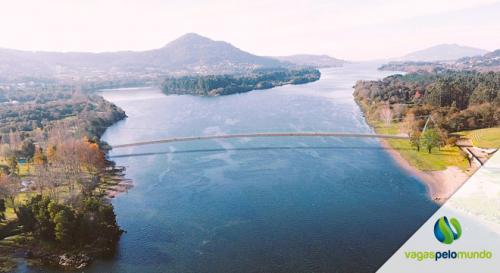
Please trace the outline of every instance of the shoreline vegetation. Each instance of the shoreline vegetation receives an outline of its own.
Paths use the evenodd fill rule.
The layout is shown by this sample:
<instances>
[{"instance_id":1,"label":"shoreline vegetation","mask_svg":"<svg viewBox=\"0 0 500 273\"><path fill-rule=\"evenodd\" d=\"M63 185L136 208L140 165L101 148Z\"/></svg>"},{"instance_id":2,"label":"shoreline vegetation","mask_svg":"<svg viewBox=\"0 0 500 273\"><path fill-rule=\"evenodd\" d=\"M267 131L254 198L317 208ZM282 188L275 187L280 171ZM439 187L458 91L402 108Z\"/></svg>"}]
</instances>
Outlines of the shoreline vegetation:
<instances>
[{"instance_id":1,"label":"shoreline vegetation","mask_svg":"<svg viewBox=\"0 0 500 273\"><path fill-rule=\"evenodd\" d=\"M316 81L320 79L321 73L318 69L306 68L296 70L292 69L280 68L264 69L262 68L255 70L251 73L239 75L203 75L193 76L171 77L167 78L162 84L162 90L166 95L175 94L181 95L212 96L228 95L258 90L268 89L289 84L295 85L298 84L303 84Z\"/></svg>"},{"instance_id":2,"label":"shoreline vegetation","mask_svg":"<svg viewBox=\"0 0 500 273\"><path fill-rule=\"evenodd\" d=\"M96 258L112 257L123 230L117 224L114 209L109 199L131 187L131 183L123 178L123 169L105 158L110 147L99 139L105 130L116 122L126 117L125 112L113 104L94 94L53 86L49 89L37 85L28 91L10 90L2 90L0 117L0 257L0 272L11 272L17 265L16 259L25 259L30 267L51 267L66 270L76 270L85 268Z\"/></svg>"},{"instance_id":3,"label":"shoreline vegetation","mask_svg":"<svg viewBox=\"0 0 500 273\"><path fill-rule=\"evenodd\" d=\"M500 130L500 98L498 94L500 73L454 72L447 71L438 73L412 73L405 75L393 75L378 81L358 81L354 87L354 98L364 114L366 121L377 133L409 136L411 140L380 140L383 146L391 156L403 169L421 180L426 185L430 198L438 203L444 203L500 146L500 139L497 134Z\"/></svg>"}]
</instances>

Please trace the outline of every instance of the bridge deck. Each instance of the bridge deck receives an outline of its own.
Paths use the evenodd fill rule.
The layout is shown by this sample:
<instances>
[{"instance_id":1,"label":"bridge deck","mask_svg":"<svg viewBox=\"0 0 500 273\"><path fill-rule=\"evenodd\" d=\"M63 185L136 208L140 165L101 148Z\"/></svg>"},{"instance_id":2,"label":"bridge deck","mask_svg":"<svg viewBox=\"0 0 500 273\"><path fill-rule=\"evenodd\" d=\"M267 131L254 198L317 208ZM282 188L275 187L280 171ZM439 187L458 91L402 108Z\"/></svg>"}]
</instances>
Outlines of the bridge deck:
<instances>
[{"instance_id":1,"label":"bridge deck","mask_svg":"<svg viewBox=\"0 0 500 273\"><path fill-rule=\"evenodd\" d=\"M232 134L205 136L183 137L175 137L157 140L148 141L114 145L113 148L121 148L154 144L168 143L175 142L180 142L204 140L221 139L238 138L242 138L269 137L345 137L368 138L400 139L410 139L406 136L395 135L373 134L360 133L338 132L265 132L261 133Z\"/></svg>"}]
</instances>

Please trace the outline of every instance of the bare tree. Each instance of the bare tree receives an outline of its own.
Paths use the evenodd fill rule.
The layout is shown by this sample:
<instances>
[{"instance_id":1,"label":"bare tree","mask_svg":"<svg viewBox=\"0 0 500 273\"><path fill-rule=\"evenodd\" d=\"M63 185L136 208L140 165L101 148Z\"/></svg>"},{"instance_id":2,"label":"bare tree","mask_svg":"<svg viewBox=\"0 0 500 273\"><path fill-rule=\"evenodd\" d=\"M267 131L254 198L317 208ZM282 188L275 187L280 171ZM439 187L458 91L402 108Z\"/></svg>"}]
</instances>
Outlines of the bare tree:
<instances>
[{"instance_id":1,"label":"bare tree","mask_svg":"<svg viewBox=\"0 0 500 273\"><path fill-rule=\"evenodd\" d=\"M6 200L9 205L13 208L15 213L17 214L18 213L16 201L16 197L18 194L21 188L21 184L19 178L14 176L7 175L0 173L0 196Z\"/></svg>"},{"instance_id":2,"label":"bare tree","mask_svg":"<svg viewBox=\"0 0 500 273\"><path fill-rule=\"evenodd\" d=\"M11 151L15 151L19 149L22 143L21 138L19 131L14 131L10 130L9 135L9 146L11 150Z\"/></svg>"},{"instance_id":3,"label":"bare tree","mask_svg":"<svg viewBox=\"0 0 500 273\"><path fill-rule=\"evenodd\" d=\"M393 118L399 120L397 121L401 121L403 118L406 111L406 105L402 104L397 104L393 105Z\"/></svg>"},{"instance_id":4,"label":"bare tree","mask_svg":"<svg viewBox=\"0 0 500 273\"><path fill-rule=\"evenodd\" d=\"M389 105L385 105L381 107L380 112L380 119L387 125L389 125L391 122L393 118L393 114L392 110L391 110Z\"/></svg>"},{"instance_id":5,"label":"bare tree","mask_svg":"<svg viewBox=\"0 0 500 273\"><path fill-rule=\"evenodd\" d=\"M403 132L409 135L411 135L414 131L418 130L418 128L417 121L416 121L414 113L408 113L402 123L402 128L401 128Z\"/></svg>"}]
</instances>

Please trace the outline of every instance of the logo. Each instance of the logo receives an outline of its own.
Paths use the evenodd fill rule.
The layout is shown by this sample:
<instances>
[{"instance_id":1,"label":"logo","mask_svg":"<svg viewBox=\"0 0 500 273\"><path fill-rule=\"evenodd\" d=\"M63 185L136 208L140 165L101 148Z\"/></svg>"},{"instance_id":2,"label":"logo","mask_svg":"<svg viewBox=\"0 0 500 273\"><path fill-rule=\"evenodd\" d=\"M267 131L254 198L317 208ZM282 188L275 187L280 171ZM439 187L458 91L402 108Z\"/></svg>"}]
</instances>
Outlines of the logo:
<instances>
[{"instance_id":1,"label":"logo","mask_svg":"<svg viewBox=\"0 0 500 273\"><path fill-rule=\"evenodd\" d=\"M434 226L434 234L437 240L445 244L452 244L454 240L456 240L460 238L462 231L461 226L459 222L456 218L452 218L449 220L445 215L437 220Z\"/></svg>"},{"instance_id":2,"label":"logo","mask_svg":"<svg viewBox=\"0 0 500 273\"><path fill-rule=\"evenodd\" d=\"M404 251L404 258L421 262L422 261L433 261L437 262L443 260L453 259L462 260L483 260L492 259L493 255L492 251L484 249L470 250L471 249L453 250L451 249L438 251L431 249L415 250ZM436 221L434 227L434 234L437 240L444 244L450 245L461 237L462 231L460 222L455 218L448 219L445 215Z\"/></svg>"}]
</instances>

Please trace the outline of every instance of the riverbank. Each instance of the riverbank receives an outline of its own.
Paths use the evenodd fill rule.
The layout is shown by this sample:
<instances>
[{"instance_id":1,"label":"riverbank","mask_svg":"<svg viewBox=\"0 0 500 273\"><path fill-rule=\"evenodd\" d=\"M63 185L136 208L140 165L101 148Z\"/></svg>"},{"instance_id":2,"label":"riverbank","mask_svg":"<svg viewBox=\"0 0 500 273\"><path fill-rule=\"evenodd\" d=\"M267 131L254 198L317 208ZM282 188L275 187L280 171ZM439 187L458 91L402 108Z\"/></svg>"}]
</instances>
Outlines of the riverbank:
<instances>
[{"instance_id":1,"label":"riverbank","mask_svg":"<svg viewBox=\"0 0 500 273\"><path fill-rule=\"evenodd\" d=\"M429 197L437 203L440 204L444 203L469 177L466 173L463 172L460 168L452 166L448 167L444 170L434 171L423 171L413 166L396 150L385 140L381 140L382 145L398 165L408 173L417 178L424 183L427 189Z\"/></svg>"},{"instance_id":2,"label":"riverbank","mask_svg":"<svg viewBox=\"0 0 500 273\"><path fill-rule=\"evenodd\" d=\"M431 153L425 151L419 150L412 146L409 140L403 140L383 139L381 144L399 166L407 172L422 181L426 187L430 199L439 204L444 203L479 167L473 160L470 164L464 157L458 146L447 146L436 149ZM404 134L401 130L401 124L396 122L392 122L388 124L366 117L367 107L366 102L356 99L357 104L365 114L365 120L373 129L377 133L382 134L395 135Z\"/></svg>"},{"instance_id":3,"label":"riverbank","mask_svg":"<svg viewBox=\"0 0 500 273\"><path fill-rule=\"evenodd\" d=\"M427 189L428 195L434 202L441 204L445 202L468 178L478 167L473 163L470 165L462 155L459 147L451 146L447 146L436 149L431 153L421 150L415 149L408 140L388 140L381 141L384 147L399 166L412 175L424 183ZM377 133L384 134L401 134L398 123L387 125L372 121L367 121Z\"/></svg>"},{"instance_id":4,"label":"riverbank","mask_svg":"<svg viewBox=\"0 0 500 273\"><path fill-rule=\"evenodd\" d=\"M479 166L472 162L470 165L461 153L460 148L455 146L445 146L435 150L431 153L422 150L418 151L408 140L395 140L390 139L382 141L382 144L400 167L423 182L427 188L429 198L439 204L443 203L467 180L470 175L476 171ZM400 130L400 124L394 123L388 125L380 122L368 120L367 121L377 133L384 134L402 134Z\"/></svg>"}]
</instances>

